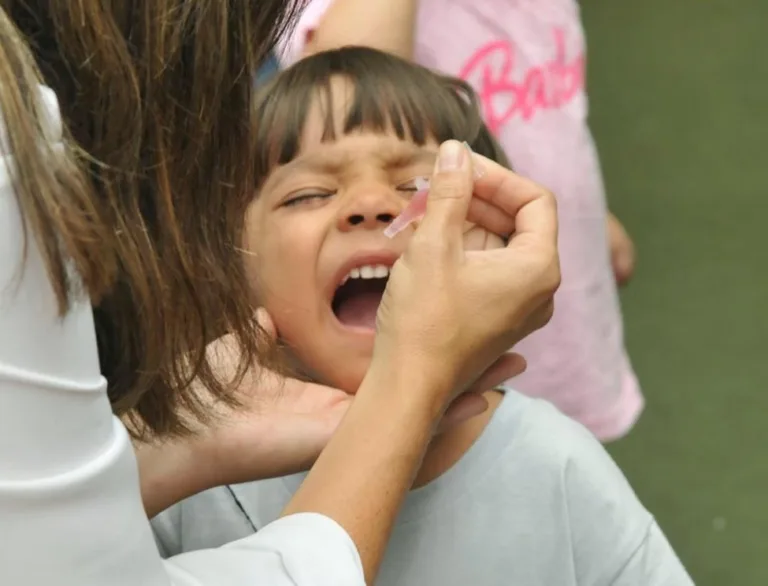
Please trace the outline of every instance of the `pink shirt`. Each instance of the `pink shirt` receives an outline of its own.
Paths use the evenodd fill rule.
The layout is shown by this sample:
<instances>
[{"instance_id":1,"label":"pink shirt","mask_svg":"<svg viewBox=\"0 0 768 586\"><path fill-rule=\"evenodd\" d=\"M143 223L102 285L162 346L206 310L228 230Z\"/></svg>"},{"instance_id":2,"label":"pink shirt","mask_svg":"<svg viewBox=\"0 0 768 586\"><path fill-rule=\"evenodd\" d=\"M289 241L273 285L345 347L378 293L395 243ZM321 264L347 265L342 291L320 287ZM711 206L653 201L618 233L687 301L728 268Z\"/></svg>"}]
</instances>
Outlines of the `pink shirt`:
<instances>
[{"instance_id":1,"label":"pink shirt","mask_svg":"<svg viewBox=\"0 0 768 586\"><path fill-rule=\"evenodd\" d=\"M598 157L587 124L588 99L585 90L585 42L578 5L574 0L421 0L417 25L415 60L424 65L465 79L473 85L481 100L485 121L502 144L516 171L541 183L557 194L560 214L560 248L563 276L553 319L545 328L529 337L515 349L528 358L528 370L514 380L514 388L529 395L546 398L594 432L602 440L616 439L629 431L642 410L643 399L624 347L621 312L606 239L606 203ZM292 38L284 45L282 59L287 64L300 57L305 40L333 0L313 0L304 12Z\"/></svg>"}]
</instances>

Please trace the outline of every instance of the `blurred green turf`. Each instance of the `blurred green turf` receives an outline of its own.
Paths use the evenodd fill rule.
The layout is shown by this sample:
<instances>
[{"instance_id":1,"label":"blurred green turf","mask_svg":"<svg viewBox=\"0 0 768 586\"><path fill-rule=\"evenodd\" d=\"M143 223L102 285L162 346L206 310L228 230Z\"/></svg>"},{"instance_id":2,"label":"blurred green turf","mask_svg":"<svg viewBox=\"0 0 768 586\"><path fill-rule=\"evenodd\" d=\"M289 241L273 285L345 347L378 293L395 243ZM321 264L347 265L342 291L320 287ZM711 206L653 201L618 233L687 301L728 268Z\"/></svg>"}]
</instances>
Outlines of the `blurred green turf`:
<instances>
[{"instance_id":1,"label":"blurred green turf","mask_svg":"<svg viewBox=\"0 0 768 586\"><path fill-rule=\"evenodd\" d=\"M642 2L581 0L589 44L591 121L602 157L611 208L625 222L640 251L636 279L623 295L628 345L647 397L647 412L629 438L609 448L650 510L654 512L699 586L768 586L768 237L768 0L646 0Z\"/></svg>"}]
</instances>

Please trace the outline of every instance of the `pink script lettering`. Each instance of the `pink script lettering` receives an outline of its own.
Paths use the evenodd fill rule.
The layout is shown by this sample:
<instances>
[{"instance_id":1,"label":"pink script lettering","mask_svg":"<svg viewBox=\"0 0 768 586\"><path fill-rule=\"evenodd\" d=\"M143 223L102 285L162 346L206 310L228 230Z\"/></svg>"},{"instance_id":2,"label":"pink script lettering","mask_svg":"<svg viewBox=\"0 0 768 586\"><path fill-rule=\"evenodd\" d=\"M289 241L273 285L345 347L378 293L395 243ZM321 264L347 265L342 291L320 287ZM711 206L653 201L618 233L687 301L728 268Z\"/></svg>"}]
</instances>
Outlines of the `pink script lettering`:
<instances>
[{"instance_id":1,"label":"pink script lettering","mask_svg":"<svg viewBox=\"0 0 768 586\"><path fill-rule=\"evenodd\" d=\"M471 83L477 92L484 111L486 123L491 131L497 135L504 124L517 115L527 122L540 110L556 109L568 103L584 88L584 77L585 59L583 51L568 63L565 52L565 32L557 27L554 32L556 53L553 59L540 66L532 66L523 76L522 81L517 82L512 79L516 63L516 49L512 43L505 40L491 42L481 47L467 62L458 76Z\"/></svg>"}]
</instances>

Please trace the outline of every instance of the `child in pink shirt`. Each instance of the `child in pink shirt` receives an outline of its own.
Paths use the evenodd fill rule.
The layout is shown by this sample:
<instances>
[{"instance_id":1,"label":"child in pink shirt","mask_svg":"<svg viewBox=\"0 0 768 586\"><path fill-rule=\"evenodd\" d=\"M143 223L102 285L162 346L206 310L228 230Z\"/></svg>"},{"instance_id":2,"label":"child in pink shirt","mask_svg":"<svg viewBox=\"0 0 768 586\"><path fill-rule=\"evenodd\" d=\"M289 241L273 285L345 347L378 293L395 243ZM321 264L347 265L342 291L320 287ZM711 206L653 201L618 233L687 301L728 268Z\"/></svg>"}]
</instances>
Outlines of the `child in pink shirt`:
<instances>
[{"instance_id":1,"label":"child in pink shirt","mask_svg":"<svg viewBox=\"0 0 768 586\"><path fill-rule=\"evenodd\" d=\"M643 399L624 347L622 320L616 285L631 273L632 255L631 242L617 221L607 211L599 161L587 123L587 96L585 90L585 43L578 3L570 0L312 0L304 12L292 37L282 46L281 59L287 65L305 54L348 44L373 46L409 57L426 66L464 79L471 83L482 101L484 120L504 148L516 171L547 186L558 196L560 219L560 249L563 278L551 324L523 341L516 349L528 359L528 370L514 381L514 388L526 394L550 400L566 414L581 422L603 441L617 439L629 431L642 411ZM611 259L607 233L615 248Z\"/></svg>"}]
</instances>

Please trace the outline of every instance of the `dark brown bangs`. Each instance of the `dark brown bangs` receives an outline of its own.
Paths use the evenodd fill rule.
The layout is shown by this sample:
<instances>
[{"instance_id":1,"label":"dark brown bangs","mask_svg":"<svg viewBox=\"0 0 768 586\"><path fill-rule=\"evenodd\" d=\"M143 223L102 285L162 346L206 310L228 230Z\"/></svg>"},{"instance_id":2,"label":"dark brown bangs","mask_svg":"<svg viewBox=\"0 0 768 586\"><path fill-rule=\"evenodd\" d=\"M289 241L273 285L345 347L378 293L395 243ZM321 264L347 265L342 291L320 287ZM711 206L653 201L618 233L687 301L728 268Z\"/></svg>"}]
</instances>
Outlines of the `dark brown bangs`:
<instances>
[{"instance_id":1,"label":"dark brown bangs","mask_svg":"<svg viewBox=\"0 0 768 586\"><path fill-rule=\"evenodd\" d=\"M274 167L288 163L298 155L302 133L312 106L319 104L324 117L323 141L334 141L339 127L345 135L356 131L393 132L401 139L408 139L420 145L431 139L441 142L450 139L466 141L475 151L507 165L504 154L483 123L474 93L467 83L458 79L441 75L392 55L368 48L346 47L307 57L279 74L256 97L257 144L256 177L260 184ZM332 88L334 79L347 79L352 87L352 96L343 121L334 120L335 107Z\"/></svg>"}]
</instances>

